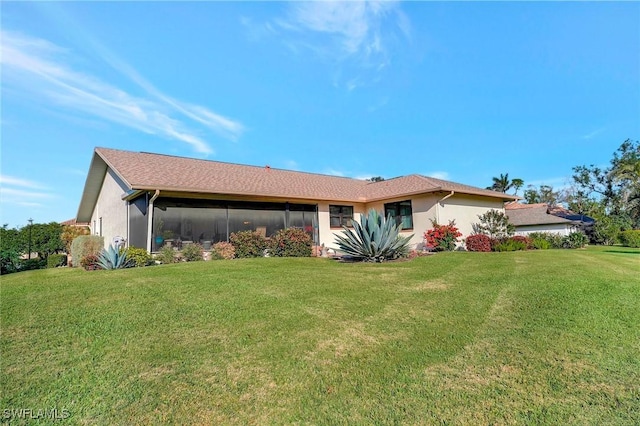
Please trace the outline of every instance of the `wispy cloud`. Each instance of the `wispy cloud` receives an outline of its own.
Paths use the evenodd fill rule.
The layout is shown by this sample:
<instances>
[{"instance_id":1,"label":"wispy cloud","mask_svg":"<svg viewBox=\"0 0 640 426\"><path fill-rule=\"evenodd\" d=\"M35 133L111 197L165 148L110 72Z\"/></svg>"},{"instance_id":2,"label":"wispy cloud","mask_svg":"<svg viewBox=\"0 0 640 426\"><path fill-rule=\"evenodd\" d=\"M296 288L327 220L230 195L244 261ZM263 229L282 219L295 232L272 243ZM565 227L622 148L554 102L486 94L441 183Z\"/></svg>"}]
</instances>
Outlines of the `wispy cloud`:
<instances>
[{"instance_id":1,"label":"wispy cloud","mask_svg":"<svg viewBox=\"0 0 640 426\"><path fill-rule=\"evenodd\" d=\"M424 173L424 176L430 177L443 180L450 180L450 176L448 172L442 171L434 171L430 172Z\"/></svg>"},{"instance_id":2,"label":"wispy cloud","mask_svg":"<svg viewBox=\"0 0 640 426\"><path fill-rule=\"evenodd\" d=\"M0 201L2 205L17 205L27 207L44 207L44 202L55 197L52 193L47 191L47 187L39 182L35 182L31 180L7 175L0 175Z\"/></svg>"},{"instance_id":3,"label":"wispy cloud","mask_svg":"<svg viewBox=\"0 0 640 426\"><path fill-rule=\"evenodd\" d=\"M572 183L572 178L564 176L566 177L554 177L529 181L525 181L525 186L527 187L531 186L536 187L543 185L551 186L555 189L562 189L570 187Z\"/></svg>"},{"instance_id":4,"label":"wispy cloud","mask_svg":"<svg viewBox=\"0 0 640 426\"><path fill-rule=\"evenodd\" d=\"M588 140L593 138L602 133L607 129L603 127L601 128L599 128L591 132L581 136L582 139Z\"/></svg>"},{"instance_id":5,"label":"wispy cloud","mask_svg":"<svg viewBox=\"0 0 640 426\"><path fill-rule=\"evenodd\" d=\"M331 168L327 168L322 172L321 173L323 174L336 176L343 177L345 176L345 173L336 169Z\"/></svg>"},{"instance_id":6,"label":"wispy cloud","mask_svg":"<svg viewBox=\"0 0 640 426\"><path fill-rule=\"evenodd\" d=\"M361 0L359 1L328 1L292 2L284 17L277 19L268 28L273 32L275 26L282 33L283 43L296 54L310 51L322 58L327 59L341 68L347 67L353 68L340 84L350 91L376 80L378 74L390 65L392 54L391 49L400 41L411 40L411 24L408 18L400 9L399 2L384 0Z\"/></svg>"},{"instance_id":7,"label":"wispy cloud","mask_svg":"<svg viewBox=\"0 0 640 426\"><path fill-rule=\"evenodd\" d=\"M48 41L8 31L2 31L2 44L3 86L12 84L29 93L33 99L59 105L144 132L187 143L196 151L205 154L210 154L214 151L202 136L205 127L228 139L235 140L243 133L244 127L241 123L211 111L204 107L177 100L163 93L147 81L132 68L105 49L100 52L102 59L119 72L144 90L145 94L136 96L89 73L74 69L70 64L87 59L73 56L70 52ZM194 123L198 128L193 130Z\"/></svg>"},{"instance_id":8,"label":"wispy cloud","mask_svg":"<svg viewBox=\"0 0 640 426\"><path fill-rule=\"evenodd\" d=\"M4 187L7 185L11 186L15 186L32 189L46 189L46 187L36 182L29 180L6 175L0 175L0 185Z\"/></svg>"}]
</instances>

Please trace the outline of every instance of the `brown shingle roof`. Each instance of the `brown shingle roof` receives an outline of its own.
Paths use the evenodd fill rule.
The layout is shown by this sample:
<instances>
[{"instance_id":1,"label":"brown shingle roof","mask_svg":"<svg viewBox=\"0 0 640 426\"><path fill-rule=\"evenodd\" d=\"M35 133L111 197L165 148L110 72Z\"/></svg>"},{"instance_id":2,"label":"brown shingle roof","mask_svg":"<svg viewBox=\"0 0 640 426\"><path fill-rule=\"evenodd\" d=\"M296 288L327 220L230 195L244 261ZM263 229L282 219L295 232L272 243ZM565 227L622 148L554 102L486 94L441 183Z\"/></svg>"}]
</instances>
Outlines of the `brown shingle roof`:
<instances>
[{"instance_id":1,"label":"brown shingle roof","mask_svg":"<svg viewBox=\"0 0 640 426\"><path fill-rule=\"evenodd\" d=\"M514 203L505 206L505 210L510 222L516 226L538 225L566 223L571 223L571 221L548 213L549 206L543 203L537 204L518 204Z\"/></svg>"},{"instance_id":2,"label":"brown shingle roof","mask_svg":"<svg viewBox=\"0 0 640 426\"><path fill-rule=\"evenodd\" d=\"M119 176L132 190L153 190L221 194L265 196L288 198L364 202L438 191L452 191L485 196L507 200L513 200L517 197L475 187L414 174L378 182L370 182L357 179L262 167L139 152L133 152L103 148L96 148L96 152Z\"/></svg>"}]
</instances>

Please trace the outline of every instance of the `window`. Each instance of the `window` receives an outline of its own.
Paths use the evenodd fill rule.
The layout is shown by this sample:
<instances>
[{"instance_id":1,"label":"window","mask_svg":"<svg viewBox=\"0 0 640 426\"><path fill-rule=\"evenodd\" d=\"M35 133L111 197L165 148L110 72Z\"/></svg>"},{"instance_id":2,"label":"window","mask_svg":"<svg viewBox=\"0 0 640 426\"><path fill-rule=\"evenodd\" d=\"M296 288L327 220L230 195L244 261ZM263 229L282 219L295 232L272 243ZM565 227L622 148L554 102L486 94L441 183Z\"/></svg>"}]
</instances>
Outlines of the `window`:
<instances>
[{"instance_id":1,"label":"window","mask_svg":"<svg viewBox=\"0 0 640 426\"><path fill-rule=\"evenodd\" d=\"M353 219L353 206L329 205L330 217L330 228L339 228L343 226L351 227L351 222Z\"/></svg>"},{"instance_id":2,"label":"window","mask_svg":"<svg viewBox=\"0 0 640 426\"><path fill-rule=\"evenodd\" d=\"M384 205L385 209L385 216L387 217L390 215L396 222L396 224L401 224L403 230L413 229L412 213L411 200L392 203L388 203Z\"/></svg>"}]
</instances>

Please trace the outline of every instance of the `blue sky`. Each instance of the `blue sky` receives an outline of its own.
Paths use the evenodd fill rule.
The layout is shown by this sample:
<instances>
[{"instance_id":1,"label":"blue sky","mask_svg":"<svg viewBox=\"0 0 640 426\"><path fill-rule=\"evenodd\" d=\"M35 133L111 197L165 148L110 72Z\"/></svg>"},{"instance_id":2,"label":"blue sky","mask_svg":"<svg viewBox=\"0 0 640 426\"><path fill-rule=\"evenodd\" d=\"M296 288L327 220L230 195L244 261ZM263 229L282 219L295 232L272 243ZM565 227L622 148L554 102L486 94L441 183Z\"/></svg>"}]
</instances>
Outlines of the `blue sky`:
<instances>
[{"instance_id":1,"label":"blue sky","mask_svg":"<svg viewBox=\"0 0 640 426\"><path fill-rule=\"evenodd\" d=\"M31 216L36 223L75 218L93 150L96 146L160 153L361 178L376 176L390 177L418 173L482 187L490 185L492 177L506 172L531 184L567 185L574 166L585 164L606 165L619 145L627 138L640 139L640 3L552 2L345 2L188 2L114 2L2 3L1 222L23 227Z\"/></svg>"}]
</instances>

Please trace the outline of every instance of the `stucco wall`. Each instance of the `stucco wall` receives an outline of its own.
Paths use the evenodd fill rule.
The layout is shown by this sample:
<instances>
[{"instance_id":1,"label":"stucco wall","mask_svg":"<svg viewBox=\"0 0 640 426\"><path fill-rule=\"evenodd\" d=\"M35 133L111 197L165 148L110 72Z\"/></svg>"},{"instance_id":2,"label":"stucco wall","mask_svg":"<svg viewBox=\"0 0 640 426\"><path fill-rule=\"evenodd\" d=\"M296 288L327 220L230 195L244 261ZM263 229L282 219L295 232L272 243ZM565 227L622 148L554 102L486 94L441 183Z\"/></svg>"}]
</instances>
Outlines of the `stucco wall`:
<instances>
[{"instance_id":1,"label":"stucco wall","mask_svg":"<svg viewBox=\"0 0 640 426\"><path fill-rule=\"evenodd\" d=\"M576 229L573 225L569 224L564 224L559 224L536 225L530 226L522 226L516 227L515 235L526 236L535 232L543 232L554 233L563 236L569 235L572 232L576 231Z\"/></svg>"},{"instance_id":2,"label":"stucco wall","mask_svg":"<svg viewBox=\"0 0 640 426\"><path fill-rule=\"evenodd\" d=\"M469 195L461 194L454 194L453 196L446 199L438 208L439 217L437 221L441 224L447 224L451 220L455 220L455 224L463 235L461 238L465 238L473 233L473 229L472 225L480 222L478 216L487 212L492 209L500 211L504 213L504 204L501 200L497 200Z\"/></svg>"},{"instance_id":3,"label":"stucco wall","mask_svg":"<svg viewBox=\"0 0 640 426\"><path fill-rule=\"evenodd\" d=\"M334 249L338 247L335 243L335 235L341 233L343 229L332 229L330 225L329 205L342 205L353 206L354 210L354 219L359 222L360 214L366 212L364 204L360 203L352 204L354 203L336 202L319 202L318 207L319 243L325 245L325 247Z\"/></svg>"},{"instance_id":4,"label":"stucco wall","mask_svg":"<svg viewBox=\"0 0 640 426\"><path fill-rule=\"evenodd\" d=\"M126 186L109 168L104 179L102 185L91 219L90 225L92 234L104 236L105 248L109 246L115 236L120 236L128 239L127 230L127 202L121 199L122 194L126 191ZM102 218L102 229L100 229L100 218Z\"/></svg>"},{"instance_id":5,"label":"stucco wall","mask_svg":"<svg viewBox=\"0 0 640 426\"><path fill-rule=\"evenodd\" d=\"M462 239L473 233L472 225L479 222L478 216L492 209L504 211L502 200L495 200L488 198L462 194L455 194L445 199L450 193L435 193L411 197L414 230L402 232L407 235L413 233L411 243L414 248L421 249L424 242L423 237L424 232L432 228L432 219L440 224L448 224L450 220L455 220L456 225L462 234ZM373 208L383 212L385 202L406 200L406 197L387 201L369 204L366 209Z\"/></svg>"}]
</instances>

